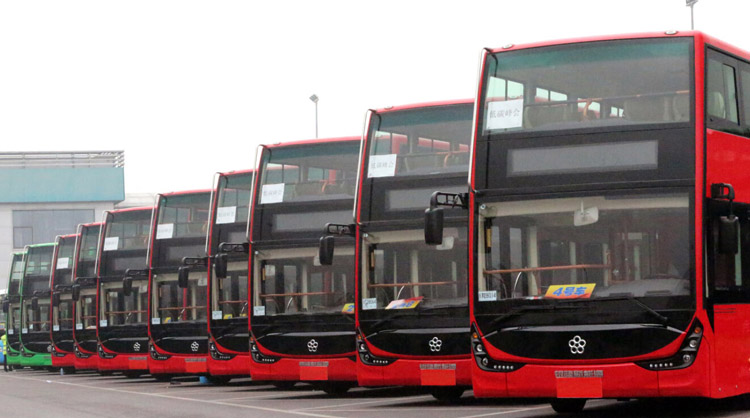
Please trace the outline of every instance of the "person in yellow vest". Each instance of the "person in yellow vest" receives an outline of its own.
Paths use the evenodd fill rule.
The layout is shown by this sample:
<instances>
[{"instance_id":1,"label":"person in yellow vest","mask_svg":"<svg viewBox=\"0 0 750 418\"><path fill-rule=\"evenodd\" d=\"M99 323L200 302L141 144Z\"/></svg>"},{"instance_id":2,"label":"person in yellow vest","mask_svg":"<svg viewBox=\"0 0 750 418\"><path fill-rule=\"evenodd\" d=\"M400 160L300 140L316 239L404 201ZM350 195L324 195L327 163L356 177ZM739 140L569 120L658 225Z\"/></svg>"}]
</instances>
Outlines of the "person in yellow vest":
<instances>
[{"instance_id":1,"label":"person in yellow vest","mask_svg":"<svg viewBox=\"0 0 750 418\"><path fill-rule=\"evenodd\" d=\"M7 358L7 336L5 330L0 330L0 332L2 335L0 338L0 342L2 345L3 363L4 371L8 373Z\"/></svg>"}]
</instances>

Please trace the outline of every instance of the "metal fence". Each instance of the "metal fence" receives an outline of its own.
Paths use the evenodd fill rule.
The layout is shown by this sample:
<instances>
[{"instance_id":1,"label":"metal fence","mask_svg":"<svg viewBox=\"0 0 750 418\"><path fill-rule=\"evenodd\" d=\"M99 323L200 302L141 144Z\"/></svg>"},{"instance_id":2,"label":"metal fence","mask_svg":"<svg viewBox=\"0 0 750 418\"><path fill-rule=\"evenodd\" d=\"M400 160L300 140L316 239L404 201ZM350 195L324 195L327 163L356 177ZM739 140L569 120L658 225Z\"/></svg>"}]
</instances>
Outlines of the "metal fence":
<instances>
[{"instance_id":1,"label":"metal fence","mask_svg":"<svg viewBox=\"0 0 750 418\"><path fill-rule=\"evenodd\" d=\"M120 168L124 167L124 151L75 151L73 152L8 152L0 153L0 169L50 168L80 168L103 167L111 167Z\"/></svg>"}]
</instances>

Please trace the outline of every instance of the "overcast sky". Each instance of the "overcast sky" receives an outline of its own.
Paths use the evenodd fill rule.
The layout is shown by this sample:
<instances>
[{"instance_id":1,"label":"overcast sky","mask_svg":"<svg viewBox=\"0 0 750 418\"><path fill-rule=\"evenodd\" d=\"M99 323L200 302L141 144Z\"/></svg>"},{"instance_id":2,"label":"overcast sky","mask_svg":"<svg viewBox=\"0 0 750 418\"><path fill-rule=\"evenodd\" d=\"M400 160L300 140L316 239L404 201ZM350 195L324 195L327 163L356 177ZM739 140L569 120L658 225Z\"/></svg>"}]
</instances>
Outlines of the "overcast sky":
<instances>
[{"instance_id":1,"label":"overcast sky","mask_svg":"<svg viewBox=\"0 0 750 418\"><path fill-rule=\"evenodd\" d=\"M308 96L319 95L319 137L360 135L366 109L419 102L472 97L475 87L481 48L581 36L690 28L690 11L683 0L590 1L586 0L399 1L205 1L173 0L83 1L0 1L0 151L125 150L126 193L161 192L210 187L214 172L250 168L257 144L313 138L315 134L314 106ZM700 0L695 7L695 28L750 51L750 0Z\"/></svg>"}]
</instances>

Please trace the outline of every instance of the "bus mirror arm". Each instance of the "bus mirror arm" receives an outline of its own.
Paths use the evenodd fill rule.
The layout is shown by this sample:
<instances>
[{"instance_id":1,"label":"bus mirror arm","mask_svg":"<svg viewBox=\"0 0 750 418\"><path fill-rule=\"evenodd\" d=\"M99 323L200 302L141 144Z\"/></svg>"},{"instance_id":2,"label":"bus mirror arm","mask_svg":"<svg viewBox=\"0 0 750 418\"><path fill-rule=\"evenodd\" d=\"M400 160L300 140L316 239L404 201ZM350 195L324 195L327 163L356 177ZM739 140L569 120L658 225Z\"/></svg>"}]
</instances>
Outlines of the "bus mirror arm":
<instances>
[{"instance_id":1,"label":"bus mirror arm","mask_svg":"<svg viewBox=\"0 0 750 418\"><path fill-rule=\"evenodd\" d=\"M430 201L430 207L425 210L425 223L424 227L425 243L429 245L441 245L443 240L444 218L444 207L455 208L461 208L468 209L468 193L448 193L437 191L432 194Z\"/></svg>"},{"instance_id":2,"label":"bus mirror arm","mask_svg":"<svg viewBox=\"0 0 750 418\"><path fill-rule=\"evenodd\" d=\"M319 252L318 257L321 265L332 265L333 261L335 244L335 235L352 237L356 236L356 224L343 224L327 223L324 228L324 232L326 235L321 237L319 243Z\"/></svg>"},{"instance_id":3,"label":"bus mirror arm","mask_svg":"<svg viewBox=\"0 0 750 418\"><path fill-rule=\"evenodd\" d=\"M719 254L737 254L739 245L738 235L739 233L739 219L734 215L732 205L735 195L734 189L731 184L723 183L715 183L711 185L711 198L719 200L728 200L729 204L729 216L719 216L718 247Z\"/></svg>"}]
</instances>

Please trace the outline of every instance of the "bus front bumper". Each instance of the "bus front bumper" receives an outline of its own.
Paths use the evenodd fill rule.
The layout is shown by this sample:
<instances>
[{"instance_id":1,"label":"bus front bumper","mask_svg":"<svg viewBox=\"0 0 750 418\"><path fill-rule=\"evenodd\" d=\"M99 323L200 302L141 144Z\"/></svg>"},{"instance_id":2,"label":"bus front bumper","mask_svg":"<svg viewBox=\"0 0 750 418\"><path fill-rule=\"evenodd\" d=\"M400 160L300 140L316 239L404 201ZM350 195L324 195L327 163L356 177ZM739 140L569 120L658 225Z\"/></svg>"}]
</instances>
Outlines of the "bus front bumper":
<instances>
[{"instance_id":1,"label":"bus front bumper","mask_svg":"<svg viewBox=\"0 0 750 418\"><path fill-rule=\"evenodd\" d=\"M281 358L270 364L262 364L255 361L250 361L250 373L254 381L303 381L307 382L320 381L343 381L356 382L357 378L355 362L351 358L343 357L335 358Z\"/></svg>"},{"instance_id":2,"label":"bus front bumper","mask_svg":"<svg viewBox=\"0 0 750 418\"><path fill-rule=\"evenodd\" d=\"M387 365L365 365L360 358L357 362L357 378L360 386L388 386L392 385L411 386L471 386L471 360L468 356L464 358L445 360L424 360L398 359Z\"/></svg>"}]
</instances>

